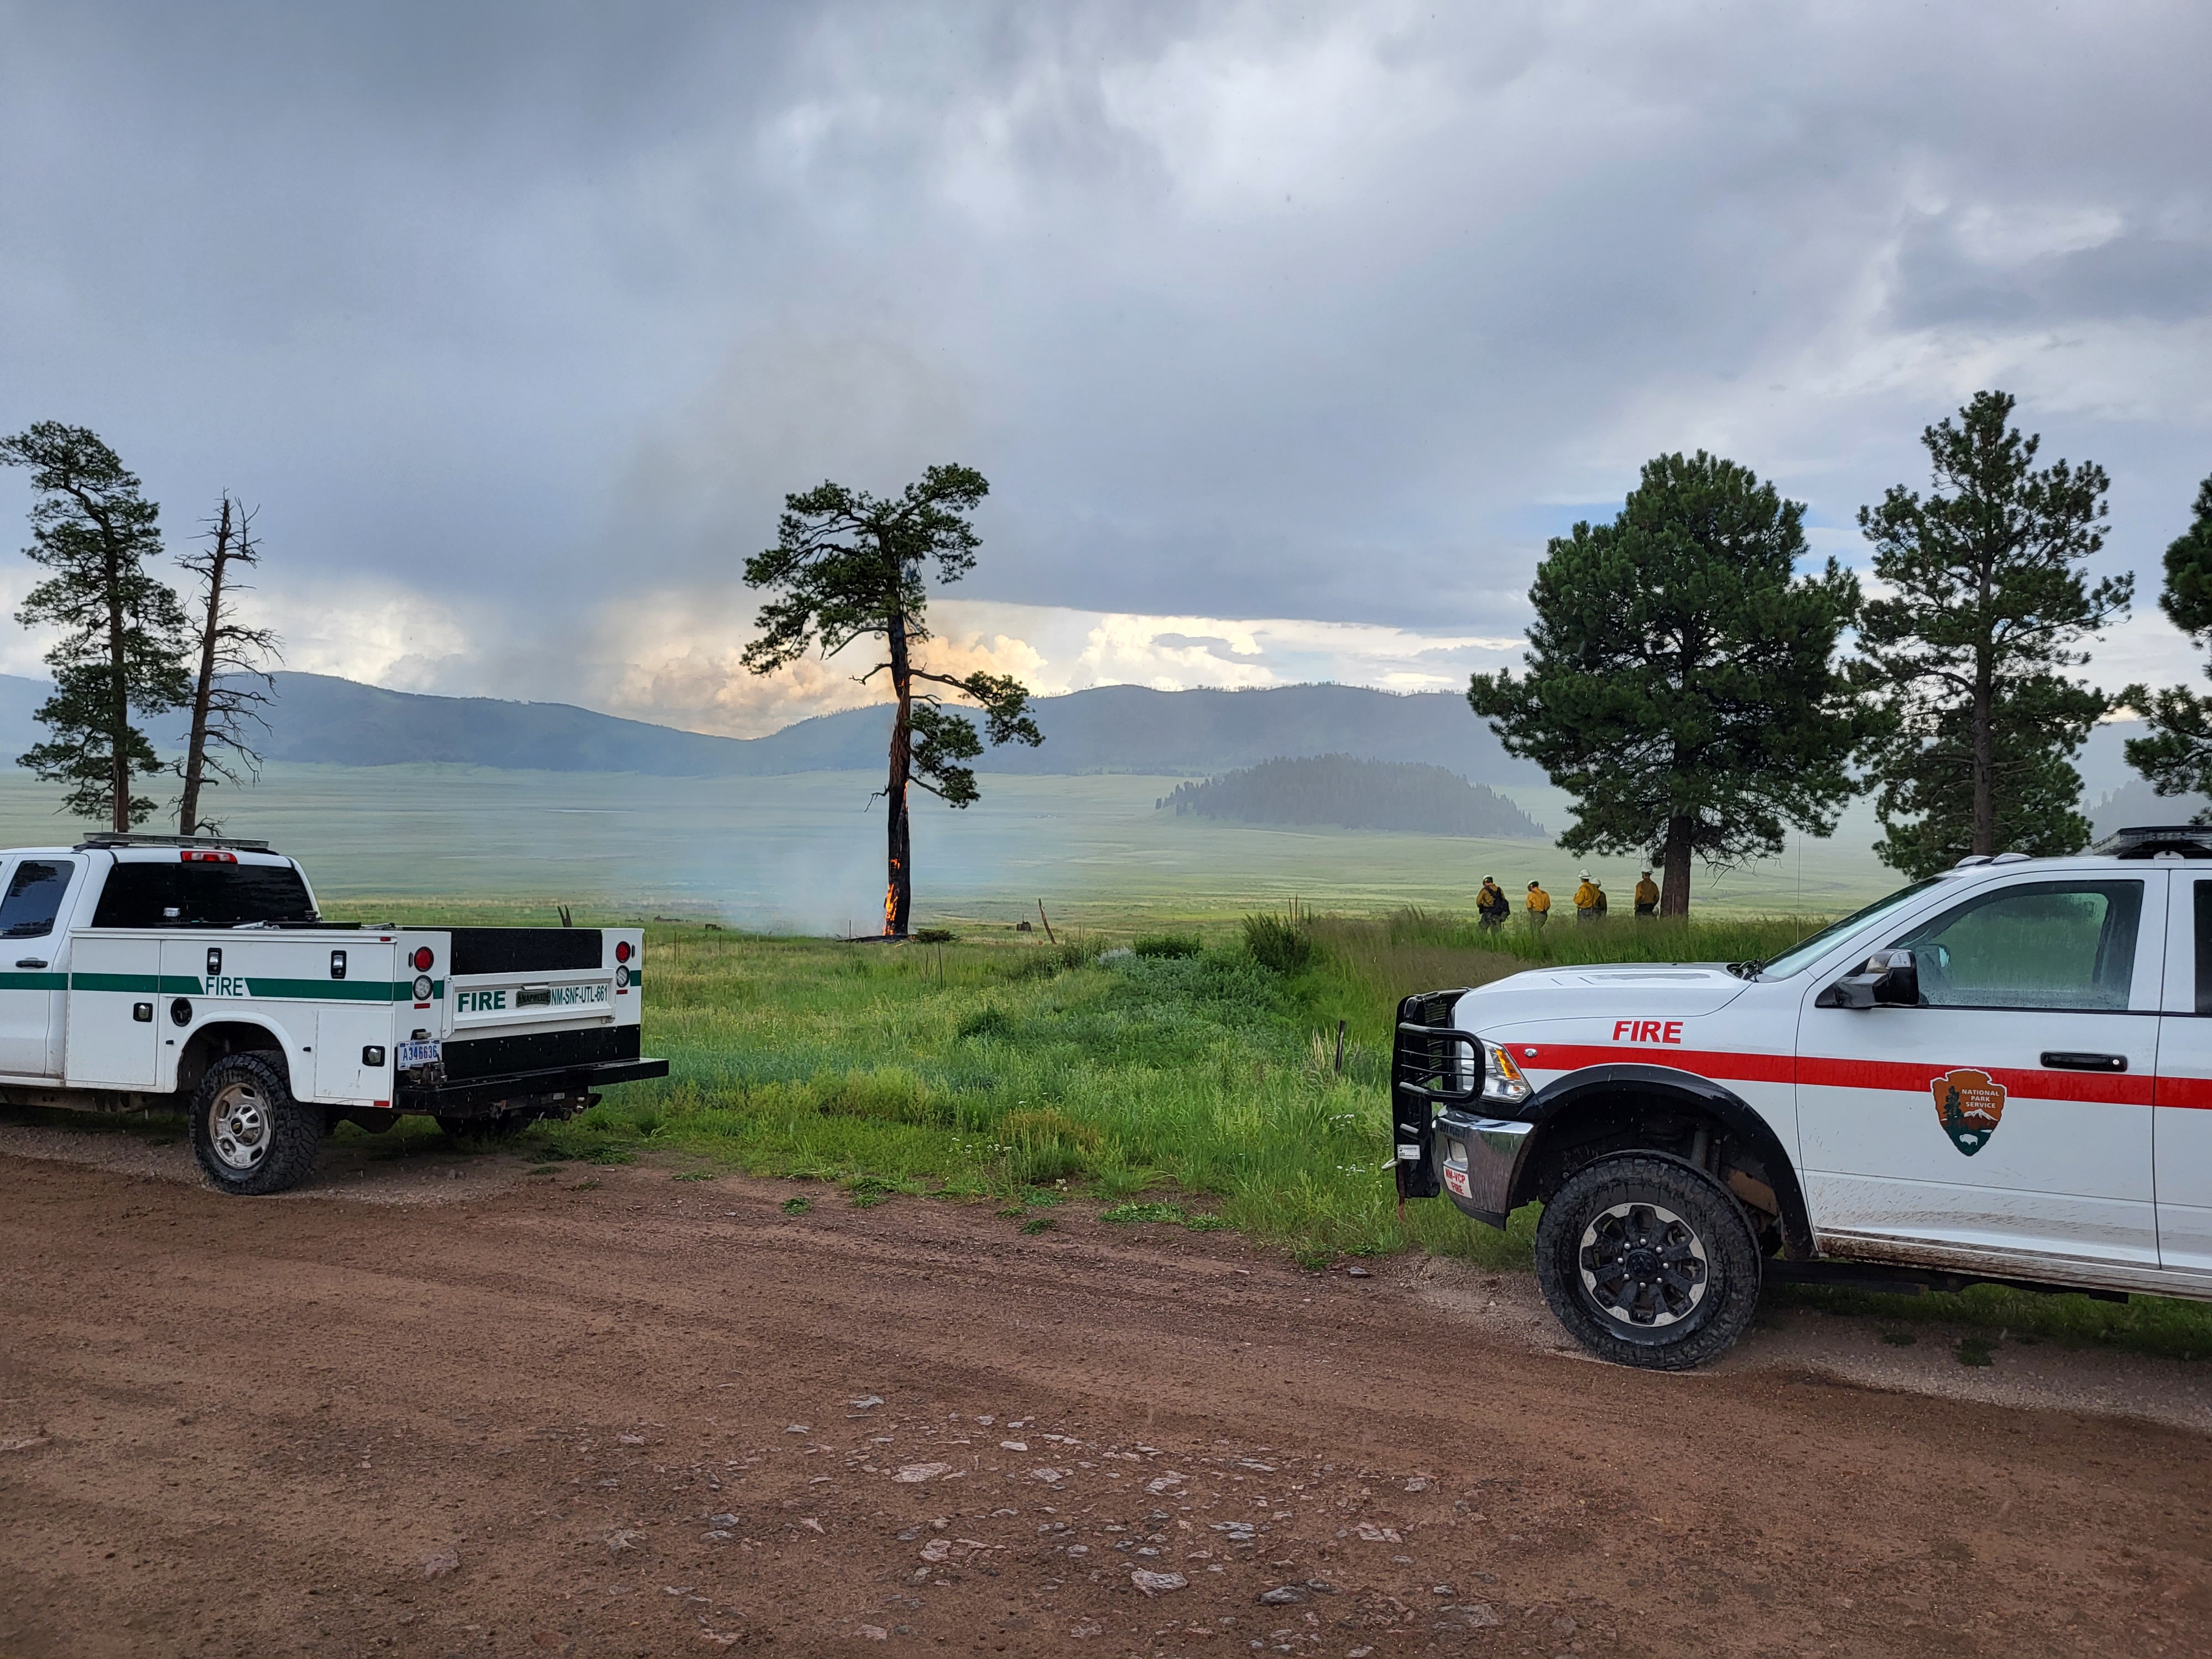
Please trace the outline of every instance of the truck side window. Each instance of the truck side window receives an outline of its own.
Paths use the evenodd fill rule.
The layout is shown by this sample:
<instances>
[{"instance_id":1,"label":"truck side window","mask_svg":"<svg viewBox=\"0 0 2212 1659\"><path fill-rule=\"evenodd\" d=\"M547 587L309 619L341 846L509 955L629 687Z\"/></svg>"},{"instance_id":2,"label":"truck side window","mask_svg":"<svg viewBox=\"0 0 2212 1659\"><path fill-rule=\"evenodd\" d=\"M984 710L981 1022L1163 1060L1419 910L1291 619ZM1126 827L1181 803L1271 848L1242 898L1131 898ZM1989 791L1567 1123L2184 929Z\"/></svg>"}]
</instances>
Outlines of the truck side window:
<instances>
[{"instance_id":1,"label":"truck side window","mask_svg":"<svg viewBox=\"0 0 2212 1659\"><path fill-rule=\"evenodd\" d=\"M2194 883L2193 899L2195 939L2195 1011L2198 1015L2212 1014L2212 881L2200 880Z\"/></svg>"},{"instance_id":2,"label":"truck side window","mask_svg":"<svg viewBox=\"0 0 2212 1659\"><path fill-rule=\"evenodd\" d=\"M1915 952L1923 1003L1927 1006L2099 1012L2125 1010L2129 1005L2142 898L2142 884L2136 879L2023 884L1978 896L1934 918L1894 944Z\"/></svg>"},{"instance_id":3,"label":"truck side window","mask_svg":"<svg viewBox=\"0 0 2212 1659\"><path fill-rule=\"evenodd\" d=\"M301 876L290 866L173 863L157 860L118 861L109 872L91 925L102 928L227 927L257 922L311 921L316 919Z\"/></svg>"},{"instance_id":4,"label":"truck side window","mask_svg":"<svg viewBox=\"0 0 2212 1659\"><path fill-rule=\"evenodd\" d=\"M74 860L25 860L18 865L0 902L0 938L23 939L45 936L52 931L75 868Z\"/></svg>"}]
</instances>

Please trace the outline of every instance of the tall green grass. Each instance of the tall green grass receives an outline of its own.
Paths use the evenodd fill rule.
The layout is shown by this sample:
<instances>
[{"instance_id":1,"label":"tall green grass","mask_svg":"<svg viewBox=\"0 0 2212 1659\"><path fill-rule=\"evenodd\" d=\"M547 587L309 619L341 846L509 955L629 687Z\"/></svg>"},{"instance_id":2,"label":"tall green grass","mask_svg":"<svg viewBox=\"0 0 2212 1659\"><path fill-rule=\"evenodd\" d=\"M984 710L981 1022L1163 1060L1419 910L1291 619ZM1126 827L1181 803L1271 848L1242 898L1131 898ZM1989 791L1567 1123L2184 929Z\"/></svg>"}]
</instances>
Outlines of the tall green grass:
<instances>
[{"instance_id":1,"label":"tall green grass","mask_svg":"<svg viewBox=\"0 0 2212 1659\"><path fill-rule=\"evenodd\" d=\"M1497 931L1483 932L1474 920L1416 908L1402 908L1389 915L1381 925L1393 944L1441 945L1509 955L1525 963L1582 964L1644 962L1724 963L1771 959L1832 920L1790 916L1645 919L1614 916L1589 924L1557 912L1544 929L1533 929L1525 915L1516 915Z\"/></svg>"},{"instance_id":2,"label":"tall green grass","mask_svg":"<svg viewBox=\"0 0 2212 1659\"><path fill-rule=\"evenodd\" d=\"M1355 1045L1340 1074L1297 976L1268 969L1237 945L1103 955L1096 941L908 948L772 939L656 926L646 950L649 1049L674 1061L670 1082L627 1087L577 1121L534 1129L531 1146L577 1158L648 1143L747 1171L833 1181L868 1197L888 1189L993 1199L1017 1209L1082 1190L1114 1201L1154 1191L1187 1194L1179 1212L1195 1224L1240 1226L1310 1261L1423 1247L1501 1266L1526 1258L1527 1241L1476 1225L1446 1206L1415 1205L1400 1218L1392 1188L1382 1056L1370 1045Z\"/></svg>"}]
</instances>

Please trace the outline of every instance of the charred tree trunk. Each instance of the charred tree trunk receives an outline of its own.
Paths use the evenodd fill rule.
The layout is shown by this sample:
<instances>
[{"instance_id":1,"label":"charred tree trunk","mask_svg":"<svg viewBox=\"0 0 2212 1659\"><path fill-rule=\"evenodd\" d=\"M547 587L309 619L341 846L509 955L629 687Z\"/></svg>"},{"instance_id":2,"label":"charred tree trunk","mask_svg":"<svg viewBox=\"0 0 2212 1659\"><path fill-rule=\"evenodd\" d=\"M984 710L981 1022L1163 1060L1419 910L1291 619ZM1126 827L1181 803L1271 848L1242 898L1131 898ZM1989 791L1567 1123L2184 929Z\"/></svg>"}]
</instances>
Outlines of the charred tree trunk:
<instances>
[{"instance_id":1,"label":"charred tree trunk","mask_svg":"<svg viewBox=\"0 0 2212 1659\"><path fill-rule=\"evenodd\" d=\"M1686 815L1669 817L1662 852L1662 865L1659 913L1662 917L1686 916L1690 907L1693 820Z\"/></svg>"},{"instance_id":2,"label":"charred tree trunk","mask_svg":"<svg viewBox=\"0 0 2212 1659\"><path fill-rule=\"evenodd\" d=\"M204 778L211 700L214 692L223 600L223 582L234 536L233 504L227 495L222 501L208 568L209 585L203 622L200 653L179 808L179 834L190 837L197 833L199 799Z\"/></svg>"},{"instance_id":3,"label":"charred tree trunk","mask_svg":"<svg viewBox=\"0 0 2212 1659\"><path fill-rule=\"evenodd\" d=\"M109 739L112 802L112 827L117 834L128 833L131 828L131 723L126 646L127 631L121 596L119 563L110 536L107 562L107 599L111 680L111 704Z\"/></svg>"},{"instance_id":4,"label":"charred tree trunk","mask_svg":"<svg viewBox=\"0 0 2212 1659\"><path fill-rule=\"evenodd\" d=\"M883 937L901 940L908 935L911 907L911 860L908 799L911 766L911 680L905 615L894 608L887 632L896 702L886 793L888 808L887 840L888 865Z\"/></svg>"}]
</instances>

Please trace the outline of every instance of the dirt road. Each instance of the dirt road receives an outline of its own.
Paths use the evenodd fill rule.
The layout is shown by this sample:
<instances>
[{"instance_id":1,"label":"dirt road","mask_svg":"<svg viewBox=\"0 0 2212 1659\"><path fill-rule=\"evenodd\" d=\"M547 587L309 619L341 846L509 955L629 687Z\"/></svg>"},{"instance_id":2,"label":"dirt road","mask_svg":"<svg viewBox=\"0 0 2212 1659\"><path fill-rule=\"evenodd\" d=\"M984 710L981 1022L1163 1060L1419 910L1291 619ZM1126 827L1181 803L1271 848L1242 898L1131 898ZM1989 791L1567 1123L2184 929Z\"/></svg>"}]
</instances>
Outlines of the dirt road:
<instances>
[{"instance_id":1,"label":"dirt road","mask_svg":"<svg viewBox=\"0 0 2212 1659\"><path fill-rule=\"evenodd\" d=\"M901 1199L860 1211L833 1193L788 1216L789 1183L681 1181L652 1167L524 1176L512 1162L444 1204L236 1200L107 1169L0 1157L0 1655L704 1655L720 1652L1725 1654L2155 1654L2212 1651L2212 1481L2203 1435L2171 1425L1873 1390L1788 1369L1668 1378L1601 1368L1457 1316L1410 1267L1309 1275L1227 1235L1109 1228L1069 1207L1055 1230L1030 1237L989 1210Z\"/></svg>"}]
</instances>

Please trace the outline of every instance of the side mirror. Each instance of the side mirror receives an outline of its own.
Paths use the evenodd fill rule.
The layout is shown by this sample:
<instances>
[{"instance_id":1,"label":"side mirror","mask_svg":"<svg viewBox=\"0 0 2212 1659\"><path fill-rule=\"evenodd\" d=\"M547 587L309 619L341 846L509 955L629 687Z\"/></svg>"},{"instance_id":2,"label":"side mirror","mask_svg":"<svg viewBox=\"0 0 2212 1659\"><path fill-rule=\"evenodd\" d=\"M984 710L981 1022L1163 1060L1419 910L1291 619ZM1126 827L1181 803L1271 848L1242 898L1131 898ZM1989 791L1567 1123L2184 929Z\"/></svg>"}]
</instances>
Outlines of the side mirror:
<instances>
[{"instance_id":1,"label":"side mirror","mask_svg":"<svg viewBox=\"0 0 2212 1659\"><path fill-rule=\"evenodd\" d=\"M1909 949L1875 952L1858 971L1834 983L1820 1000L1826 1006L1866 1010L1879 1006L1917 1006L1920 997L1916 959Z\"/></svg>"}]
</instances>

